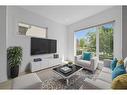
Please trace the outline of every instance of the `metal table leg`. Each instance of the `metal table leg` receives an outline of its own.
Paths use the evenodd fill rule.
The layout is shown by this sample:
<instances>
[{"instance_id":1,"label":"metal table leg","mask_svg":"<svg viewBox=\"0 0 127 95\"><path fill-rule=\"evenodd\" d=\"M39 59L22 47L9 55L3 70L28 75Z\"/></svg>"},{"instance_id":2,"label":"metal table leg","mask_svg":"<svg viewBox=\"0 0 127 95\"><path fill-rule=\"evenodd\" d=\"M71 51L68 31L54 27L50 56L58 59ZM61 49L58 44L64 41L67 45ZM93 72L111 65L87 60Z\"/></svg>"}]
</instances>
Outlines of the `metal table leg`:
<instances>
[{"instance_id":1,"label":"metal table leg","mask_svg":"<svg viewBox=\"0 0 127 95\"><path fill-rule=\"evenodd\" d=\"M67 77L66 81L66 85L69 86L69 79Z\"/></svg>"}]
</instances>

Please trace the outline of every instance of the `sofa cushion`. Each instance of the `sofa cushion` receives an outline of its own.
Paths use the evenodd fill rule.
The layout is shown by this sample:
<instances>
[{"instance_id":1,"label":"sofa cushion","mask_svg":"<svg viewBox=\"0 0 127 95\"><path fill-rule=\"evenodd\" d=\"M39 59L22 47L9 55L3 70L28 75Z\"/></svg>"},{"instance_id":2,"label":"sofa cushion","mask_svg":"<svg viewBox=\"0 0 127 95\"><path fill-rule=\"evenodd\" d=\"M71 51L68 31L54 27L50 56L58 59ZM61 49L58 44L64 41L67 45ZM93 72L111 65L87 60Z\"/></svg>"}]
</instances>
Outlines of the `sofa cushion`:
<instances>
[{"instance_id":1,"label":"sofa cushion","mask_svg":"<svg viewBox=\"0 0 127 95\"><path fill-rule=\"evenodd\" d=\"M113 69L112 76L112 80L118 76L122 74L125 74L126 72L124 65L125 64L118 64L114 70Z\"/></svg>"},{"instance_id":2,"label":"sofa cushion","mask_svg":"<svg viewBox=\"0 0 127 95\"><path fill-rule=\"evenodd\" d=\"M114 58L111 63L110 66L112 70L113 71L117 64L117 60L118 62L117 58Z\"/></svg>"},{"instance_id":3,"label":"sofa cushion","mask_svg":"<svg viewBox=\"0 0 127 95\"><path fill-rule=\"evenodd\" d=\"M127 89L127 74L123 74L115 78L112 82L112 88L115 89Z\"/></svg>"},{"instance_id":4,"label":"sofa cushion","mask_svg":"<svg viewBox=\"0 0 127 95\"><path fill-rule=\"evenodd\" d=\"M79 64L85 67L89 67L91 64L91 62L90 61L82 60L78 60L78 64Z\"/></svg>"},{"instance_id":5,"label":"sofa cushion","mask_svg":"<svg viewBox=\"0 0 127 95\"><path fill-rule=\"evenodd\" d=\"M97 88L104 89L110 89L111 88L111 84L107 82L100 80L101 79L92 80L88 78L87 77L84 81L97 87Z\"/></svg>"},{"instance_id":6,"label":"sofa cushion","mask_svg":"<svg viewBox=\"0 0 127 95\"><path fill-rule=\"evenodd\" d=\"M84 52L83 55L83 60L84 60L91 61L89 60L93 57L92 56L91 52Z\"/></svg>"},{"instance_id":7,"label":"sofa cushion","mask_svg":"<svg viewBox=\"0 0 127 95\"><path fill-rule=\"evenodd\" d=\"M98 78L99 79L105 82L110 83L112 82L112 78L111 73L105 72L102 71L99 75Z\"/></svg>"},{"instance_id":8,"label":"sofa cushion","mask_svg":"<svg viewBox=\"0 0 127 95\"><path fill-rule=\"evenodd\" d=\"M102 70L102 72L109 73L110 73L111 75L112 71L111 69L107 67L103 67Z\"/></svg>"}]
</instances>

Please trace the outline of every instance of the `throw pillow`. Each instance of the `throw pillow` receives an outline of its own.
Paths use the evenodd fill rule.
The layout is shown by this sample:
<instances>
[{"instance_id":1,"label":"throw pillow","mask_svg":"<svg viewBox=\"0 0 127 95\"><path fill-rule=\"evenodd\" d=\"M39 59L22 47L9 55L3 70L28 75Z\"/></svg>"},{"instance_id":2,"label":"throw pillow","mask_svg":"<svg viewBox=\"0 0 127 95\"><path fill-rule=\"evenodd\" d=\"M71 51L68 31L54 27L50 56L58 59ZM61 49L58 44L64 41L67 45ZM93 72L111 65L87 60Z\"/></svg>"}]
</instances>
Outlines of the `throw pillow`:
<instances>
[{"instance_id":1,"label":"throw pillow","mask_svg":"<svg viewBox=\"0 0 127 95\"><path fill-rule=\"evenodd\" d=\"M127 56L124 60L124 66L126 69L126 73L127 71Z\"/></svg>"},{"instance_id":2,"label":"throw pillow","mask_svg":"<svg viewBox=\"0 0 127 95\"><path fill-rule=\"evenodd\" d=\"M112 89L127 89L127 74L123 74L115 78L112 82Z\"/></svg>"},{"instance_id":3,"label":"throw pillow","mask_svg":"<svg viewBox=\"0 0 127 95\"><path fill-rule=\"evenodd\" d=\"M122 59L118 61L117 65L121 64L124 65L124 60Z\"/></svg>"},{"instance_id":4,"label":"throw pillow","mask_svg":"<svg viewBox=\"0 0 127 95\"><path fill-rule=\"evenodd\" d=\"M124 66L127 67L127 56L124 60Z\"/></svg>"},{"instance_id":5,"label":"throw pillow","mask_svg":"<svg viewBox=\"0 0 127 95\"><path fill-rule=\"evenodd\" d=\"M84 52L83 55L83 60L85 60L90 61L90 60L92 57L92 53L90 52Z\"/></svg>"},{"instance_id":6,"label":"throw pillow","mask_svg":"<svg viewBox=\"0 0 127 95\"><path fill-rule=\"evenodd\" d=\"M126 72L124 65L125 64L118 64L115 68L112 73L112 80L118 76L122 74L125 74Z\"/></svg>"},{"instance_id":7,"label":"throw pillow","mask_svg":"<svg viewBox=\"0 0 127 95\"><path fill-rule=\"evenodd\" d=\"M112 70L113 71L117 64L117 60L118 62L117 58L114 58L111 63L110 66Z\"/></svg>"}]
</instances>

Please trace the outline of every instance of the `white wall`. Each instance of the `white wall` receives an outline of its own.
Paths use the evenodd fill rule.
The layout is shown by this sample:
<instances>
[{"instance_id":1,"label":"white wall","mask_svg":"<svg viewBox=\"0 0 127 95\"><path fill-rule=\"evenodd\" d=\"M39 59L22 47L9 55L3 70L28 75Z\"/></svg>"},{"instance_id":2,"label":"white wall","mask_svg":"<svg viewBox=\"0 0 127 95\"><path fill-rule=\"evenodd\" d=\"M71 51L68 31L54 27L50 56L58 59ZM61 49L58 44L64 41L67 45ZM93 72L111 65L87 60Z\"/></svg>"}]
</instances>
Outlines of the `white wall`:
<instances>
[{"instance_id":1,"label":"white wall","mask_svg":"<svg viewBox=\"0 0 127 95\"><path fill-rule=\"evenodd\" d=\"M6 7L4 6L0 6L0 82L2 82L6 80L7 80L7 70L6 67L7 69L6 55Z\"/></svg>"},{"instance_id":2,"label":"white wall","mask_svg":"<svg viewBox=\"0 0 127 95\"><path fill-rule=\"evenodd\" d=\"M122 26L121 22L122 24L121 17L122 19L121 14L121 8L120 6L116 6L114 7L113 7L97 14L93 16L89 17L78 22L68 26L67 28L68 32L67 31L68 35L68 41L67 45L68 43L67 47L68 46L67 50L68 54L66 55L68 55L68 59L70 60L74 60L74 31L78 30L92 26L98 25L101 24L115 20L114 29L114 56L118 58L122 58Z\"/></svg>"},{"instance_id":3,"label":"white wall","mask_svg":"<svg viewBox=\"0 0 127 95\"><path fill-rule=\"evenodd\" d=\"M32 59L37 57L42 58L52 56L51 54L47 55L34 56L32 57L30 54L30 37L19 35L18 34L18 25L17 27L18 22L22 22L27 23L32 25L36 25L42 27L48 27L48 38L52 39L56 39L57 41L57 50L60 55L61 58L64 57L66 58L66 38L67 40L66 35L66 26L63 25L52 21L46 18L33 13L24 9L17 7L7 7L7 22L8 20L7 29L7 47L14 46L21 46L23 49L23 59L21 67L20 72L23 72L26 68L28 64Z\"/></svg>"}]
</instances>

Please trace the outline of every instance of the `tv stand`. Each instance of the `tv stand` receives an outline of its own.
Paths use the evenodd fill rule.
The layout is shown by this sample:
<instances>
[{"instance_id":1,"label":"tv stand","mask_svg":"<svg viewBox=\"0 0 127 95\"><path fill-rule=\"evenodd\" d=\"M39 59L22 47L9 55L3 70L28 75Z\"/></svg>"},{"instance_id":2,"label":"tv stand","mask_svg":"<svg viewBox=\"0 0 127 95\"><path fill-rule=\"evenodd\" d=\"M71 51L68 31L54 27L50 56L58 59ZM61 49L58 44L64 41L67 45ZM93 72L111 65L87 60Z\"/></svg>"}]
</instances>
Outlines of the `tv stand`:
<instances>
[{"instance_id":1,"label":"tv stand","mask_svg":"<svg viewBox=\"0 0 127 95\"><path fill-rule=\"evenodd\" d=\"M30 68L31 72L33 72L37 71L51 67L58 65L62 63L62 59L60 58L44 58L46 59L42 59L41 61L34 62L33 60L30 64Z\"/></svg>"}]
</instances>

